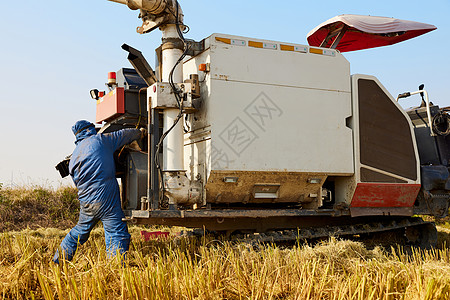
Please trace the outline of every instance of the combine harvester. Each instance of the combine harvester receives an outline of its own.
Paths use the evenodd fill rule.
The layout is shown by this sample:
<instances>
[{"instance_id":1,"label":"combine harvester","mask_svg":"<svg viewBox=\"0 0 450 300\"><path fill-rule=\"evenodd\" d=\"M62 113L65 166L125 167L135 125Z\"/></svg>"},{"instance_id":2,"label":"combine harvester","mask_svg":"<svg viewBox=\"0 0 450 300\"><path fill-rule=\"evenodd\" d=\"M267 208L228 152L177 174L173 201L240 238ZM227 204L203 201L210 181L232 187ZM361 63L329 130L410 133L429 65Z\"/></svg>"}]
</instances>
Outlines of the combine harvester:
<instances>
[{"instance_id":1,"label":"combine harvester","mask_svg":"<svg viewBox=\"0 0 450 300\"><path fill-rule=\"evenodd\" d=\"M139 10L143 25L136 30L142 34L158 29L162 31L162 44L157 50L155 72L139 51L125 44L123 46L134 69L125 68L109 75L107 92L91 91L91 96L97 100L96 122L103 125L99 132L105 133L128 127L146 127L149 133L147 141L138 148L126 147L117 154L117 177L121 179L123 208L129 222L140 224L157 224L205 229L230 235L239 232L263 241L324 237L330 235L361 235L388 231L398 233L397 237L410 244L428 247L436 244L437 234L434 224L413 215L445 216L448 212L450 197L449 163L450 155L450 119L446 110L431 103L422 85L419 91L401 94L395 99L374 76L350 74L350 64L340 53L394 44L437 29L432 25L389 18L352 15L342 15L324 22L308 34L308 45L303 45L220 34L214 34L198 42L184 38L183 11L176 0L111 0ZM422 97L421 105L405 112L397 100L419 93Z\"/></svg>"}]
</instances>

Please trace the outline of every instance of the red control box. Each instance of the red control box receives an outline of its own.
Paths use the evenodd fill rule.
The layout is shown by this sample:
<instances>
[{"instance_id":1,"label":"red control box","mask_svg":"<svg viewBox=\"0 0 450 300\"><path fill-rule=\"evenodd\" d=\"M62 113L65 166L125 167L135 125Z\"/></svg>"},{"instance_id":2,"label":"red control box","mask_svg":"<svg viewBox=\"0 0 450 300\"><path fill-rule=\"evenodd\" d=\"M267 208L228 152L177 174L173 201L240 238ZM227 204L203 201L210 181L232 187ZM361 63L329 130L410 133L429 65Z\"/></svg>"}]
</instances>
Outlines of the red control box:
<instances>
[{"instance_id":1,"label":"red control box","mask_svg":"<svg viewBox=\"0 0 450 300\"><path fill-rule=\"evenodd\" d=\"M124 114L125 110L124 99L124 87L117 87L106 95L101 98L97 100L96 113L96 123L100 123L104 121L107 121L112 118L116 117L121 114Z\"/></svg>"}]
</instances>

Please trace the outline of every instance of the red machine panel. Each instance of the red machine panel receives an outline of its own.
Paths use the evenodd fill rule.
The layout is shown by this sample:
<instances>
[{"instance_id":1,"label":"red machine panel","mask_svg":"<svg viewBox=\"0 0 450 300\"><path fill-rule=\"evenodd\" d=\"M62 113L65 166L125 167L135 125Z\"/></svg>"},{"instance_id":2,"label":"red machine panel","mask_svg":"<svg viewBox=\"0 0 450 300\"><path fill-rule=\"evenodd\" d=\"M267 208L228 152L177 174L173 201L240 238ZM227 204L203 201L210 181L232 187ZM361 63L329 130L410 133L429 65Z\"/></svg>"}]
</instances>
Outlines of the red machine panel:
<instances>
[{"instance_id":1,"label":"red machine panel","mask_svg":"<svg viewBox=\"0 0 450 300\"><path fill-rule=\"evenodd\" d=\"M420 189L420 184L398 184L376 183L358 183L351 203L351 207L412 207Z\"/></svg>"},{"instance_id":2,"label":"red machine panel","mask_svg":"<svg viewBox=\"0 0 450 300\"><path fill-rule=\"evenodd\" d=\"M100 123L124 113L125 112L124 97L124 88L120 87L117 87L109 93L98 100L97 99L96 116L96 123Z\"/></svg>"}]
</instances>

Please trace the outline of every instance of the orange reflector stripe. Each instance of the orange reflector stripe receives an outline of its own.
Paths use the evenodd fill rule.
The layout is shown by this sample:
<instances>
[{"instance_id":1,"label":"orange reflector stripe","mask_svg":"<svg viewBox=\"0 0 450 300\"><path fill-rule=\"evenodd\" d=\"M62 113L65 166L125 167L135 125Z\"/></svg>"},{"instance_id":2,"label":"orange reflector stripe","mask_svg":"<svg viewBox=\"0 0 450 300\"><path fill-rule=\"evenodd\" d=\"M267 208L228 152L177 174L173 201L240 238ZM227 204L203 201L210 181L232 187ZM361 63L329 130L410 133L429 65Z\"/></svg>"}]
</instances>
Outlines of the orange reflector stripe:
<instances>
[{"instance_id":1,"label":"orange reflector stripe","mask_svg":"<svg viewBox=\"0 0 450 300\"><path fill-rule=\"evenodd\" d=\"M248 46L258 48L263 48L263 44L262 42L248 41Z\"/></svg>"},{"instance_id":2,"label":"orange reflector stripe","mask_svg":"<svg viewBox=\"0 0 450 300\"><path fill-rule=\"evenodd\" d=\"M321 49L314 48L310 48L310 53L319 54L323 54L323 50Z\"/></svg>"},{"instance_id":3,"label":"orange reflector stripe","mask_svg":"<svg viewBox=\"0 0 450 300\"><path fill-rule=\"evenodd\" d=\"M285 51L295 51L295 47L290 45L286 45L280 44L280 50Z\"/></svg>"},{"instance_id":4,"label":"orange reflector stripe","mask_svg":"<svg viewBox=\"0 0 450 300\"><path fill-rule=\"evenodd\" d=\"M219 41L227 44L231 44L231 39L218 37L215 37L216 41Z\"/></svg>"}]
</instances>

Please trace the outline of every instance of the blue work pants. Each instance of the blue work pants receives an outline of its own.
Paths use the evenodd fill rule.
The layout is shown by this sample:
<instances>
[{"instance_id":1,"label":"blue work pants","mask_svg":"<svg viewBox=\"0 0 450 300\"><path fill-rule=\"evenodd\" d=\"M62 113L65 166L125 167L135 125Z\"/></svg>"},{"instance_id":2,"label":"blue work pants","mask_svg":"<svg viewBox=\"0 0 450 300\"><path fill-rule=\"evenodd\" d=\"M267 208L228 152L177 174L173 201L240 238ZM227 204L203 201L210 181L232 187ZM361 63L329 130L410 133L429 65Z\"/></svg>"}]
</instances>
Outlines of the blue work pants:
<instances>
[{"instance_id":1,"label":"blue work pants","mask_svg":"<svg viewBox=\"0 0 450 300\"><path fill-rule=\"evenodd\" d=\"M102 221L104 227L106 247L108 257L114 256L118 251L122 254L129 250L130 236L128 231L126 222L123 221L124 215L120 205L120 201L114 201L115 203L109 203L106 201L97 201L90 203L80 202L80 211L79 220L77 224L66 236L61 243L60 248L63 253L66 260L71 260L76 252L78 244L83 245L88 239L91 231L98 222ZM54 263L59 263L60 254L57 250L53 259Z\"/></svg>"}]
</instances>

